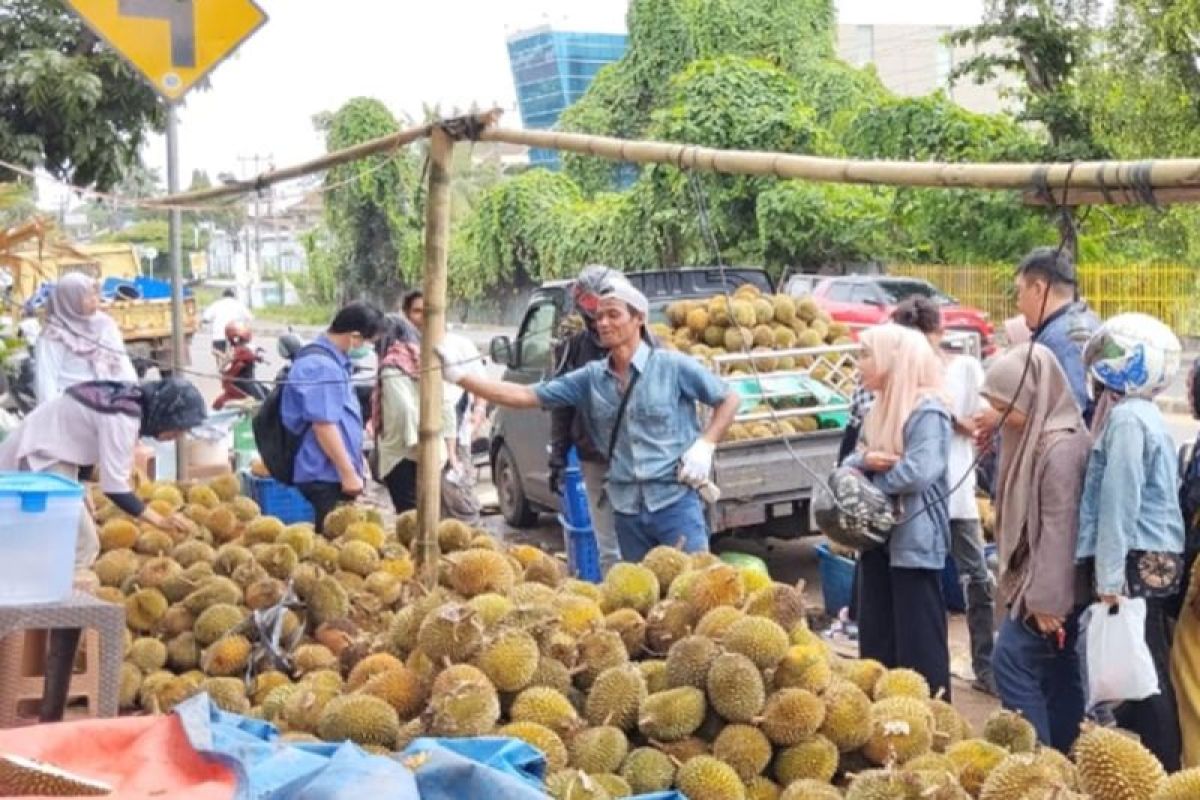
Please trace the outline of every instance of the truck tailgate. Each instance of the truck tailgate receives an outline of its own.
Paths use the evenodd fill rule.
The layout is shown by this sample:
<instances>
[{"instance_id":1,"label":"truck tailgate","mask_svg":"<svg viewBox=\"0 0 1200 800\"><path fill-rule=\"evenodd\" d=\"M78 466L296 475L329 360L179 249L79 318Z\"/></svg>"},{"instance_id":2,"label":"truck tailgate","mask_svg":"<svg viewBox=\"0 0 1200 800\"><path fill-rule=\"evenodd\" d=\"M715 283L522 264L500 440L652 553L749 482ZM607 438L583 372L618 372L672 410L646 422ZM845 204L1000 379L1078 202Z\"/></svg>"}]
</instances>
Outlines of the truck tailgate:
<instances>
[{"instance_id":1,"label":"truck tailgate","mask_svg":"<svg viewBox=\"0 0 1200 800\"><path fill-rule=\"evenodd\" d=\"M713 530L720 530L761 524L773 518L791 515L797 497L810 498L814 482L825 479L835 467L843 431L839 430L821 430L789 437L724 443L717 449L714 460L714 481L721 491L721 498L714 509Z\"/></svg>"}]
</instances>

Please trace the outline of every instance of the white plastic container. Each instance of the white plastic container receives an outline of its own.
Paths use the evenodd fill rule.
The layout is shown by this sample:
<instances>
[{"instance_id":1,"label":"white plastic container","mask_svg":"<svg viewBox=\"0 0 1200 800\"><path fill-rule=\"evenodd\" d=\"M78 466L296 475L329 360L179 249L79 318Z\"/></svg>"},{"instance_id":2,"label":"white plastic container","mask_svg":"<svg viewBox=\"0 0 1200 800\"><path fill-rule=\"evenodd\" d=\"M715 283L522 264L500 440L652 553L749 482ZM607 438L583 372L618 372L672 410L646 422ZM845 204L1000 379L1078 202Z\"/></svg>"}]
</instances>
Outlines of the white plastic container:
<instances>
[{"instance_id":1,"label":"white plastic container","mask_svg":"<svg viewBox=\"0 0 1200 800\"><path fill-rule=\"evenodd\" d=\"M0 472L0 605L17 605L58 602L69 596L72 590L75 554L80 517L83 512L83 487L77 483L53 474L26 472Z\"/></svg>"}]
</instances>

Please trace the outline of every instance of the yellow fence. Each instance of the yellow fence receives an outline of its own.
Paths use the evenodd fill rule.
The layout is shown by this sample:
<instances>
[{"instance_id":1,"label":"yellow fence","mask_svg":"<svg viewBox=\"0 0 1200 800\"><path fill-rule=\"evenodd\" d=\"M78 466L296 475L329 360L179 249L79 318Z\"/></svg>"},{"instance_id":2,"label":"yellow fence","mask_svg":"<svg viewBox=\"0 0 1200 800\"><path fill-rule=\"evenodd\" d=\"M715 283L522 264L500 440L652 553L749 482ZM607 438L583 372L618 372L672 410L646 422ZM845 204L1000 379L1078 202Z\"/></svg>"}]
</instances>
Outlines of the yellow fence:
<instances>
[{"instance_id":1,"label":"yellow fence","mask_svg":"<svg viewBox=\"0 0 1200 800\"><path fill-rule=\"evenodd\" d=\"M1119 313L1136 311L1152 315L1164 321L1180 336L1200 336L1200 268L1175 265L1158 264L1117 266L1103 265L1080 265L1079 270L1081 295L1102 319ZM977 265L973 266L900 264L888 266L888 273L921 278L929 281L961 303L988 311L995 325L1016 314L1012 266Z\"/></svg>"}]
</instances>

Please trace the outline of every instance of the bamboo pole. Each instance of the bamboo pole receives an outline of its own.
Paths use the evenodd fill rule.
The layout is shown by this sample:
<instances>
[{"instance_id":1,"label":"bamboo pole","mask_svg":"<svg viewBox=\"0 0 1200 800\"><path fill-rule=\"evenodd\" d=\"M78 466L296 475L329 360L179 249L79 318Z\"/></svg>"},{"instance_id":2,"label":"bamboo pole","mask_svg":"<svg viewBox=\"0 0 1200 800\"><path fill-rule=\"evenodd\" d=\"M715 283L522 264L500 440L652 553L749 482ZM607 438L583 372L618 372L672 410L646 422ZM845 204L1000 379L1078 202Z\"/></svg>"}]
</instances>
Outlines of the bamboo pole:
<instances>
[{"instance_id":1,"label":"bamboo pole","mask_svg":"<svg viewBox=\"0 0 1200 800\"><path fill-rule=\"evenodd\" d=\"M489 127L480 134L482 140L564 151L624 162L669 164L688 169L729 174L767 176L820 182L918 187L967 188L995 190L1037 190L1041 185L1050 190L1062 188L1136 192L1139 186L1150 189L1180 189L1200 187L1200 159L1180 159L1134 162L1088 162L1052 164L1015 163L991 164L847 160L778 153L728 150L656 141L630 141L609 137L551 131L523 130Z\"/></svg>"},{"instance_id":2,"label":"bamboo pole","mask_svg":"<svg viewBox=\"0 0 1200 800\"><path fill-rule=\"evenodd\" d=\"M441 125L434 127L431 134L426 220L423 287L425 315L421 343L421 362L423 370L419 384L418 503L418 527L421 579L427 590L437 586L440 554L437 533L441 507L440 486L442 463L438 457L440 440L444 438L442 426L443 385L439 359L434 349L442 342L445 325L448 247L450 220L450 176L454 139Z\"/></svg>"},{"instance_id":3,"label":"bamboo pole","mask_svg":"<svg viewBox=\"0 0 1200 800\"><path fill-rule=\"evenodd\" d=\"M209 202L259 191L274 184L302 177L347 163L396 149L429 136L432 129L431 124L410 128L337 151L285 168L262 173L252 178L231 182L217 187L144 200L142 205L154 207L165 207Z\"/></svg>"}]
</instances>

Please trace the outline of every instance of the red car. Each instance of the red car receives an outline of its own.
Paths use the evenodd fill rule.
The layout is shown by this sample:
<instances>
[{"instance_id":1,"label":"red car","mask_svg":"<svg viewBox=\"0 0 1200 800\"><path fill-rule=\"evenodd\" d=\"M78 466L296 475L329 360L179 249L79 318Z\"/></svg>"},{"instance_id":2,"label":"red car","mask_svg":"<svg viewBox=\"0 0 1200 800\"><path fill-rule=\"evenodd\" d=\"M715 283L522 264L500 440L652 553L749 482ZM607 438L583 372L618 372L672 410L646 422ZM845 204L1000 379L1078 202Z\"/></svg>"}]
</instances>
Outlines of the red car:
<instances>
[{"instance_id":1,"label":"red car","mask_svg":"<svg viewBox=\"0 0 1200 800\"><path fill-rule=\"evenodd\" d=\"M974 334L979 338L980 351L985 358L994 352L994 331L986 313L978 309L962 306L927 281L905 277L862 275L830 277L821 279L812 290L812 296L834 320L858 328L884 323L889 320L897 304L914 295L931 298L941 306L943 324L946 329Z\"/></svg>"}]
</instances>

